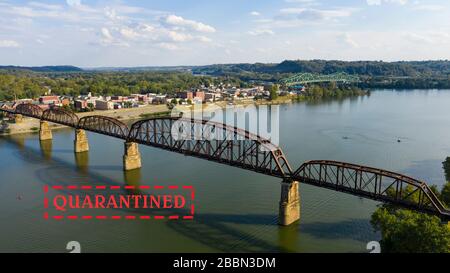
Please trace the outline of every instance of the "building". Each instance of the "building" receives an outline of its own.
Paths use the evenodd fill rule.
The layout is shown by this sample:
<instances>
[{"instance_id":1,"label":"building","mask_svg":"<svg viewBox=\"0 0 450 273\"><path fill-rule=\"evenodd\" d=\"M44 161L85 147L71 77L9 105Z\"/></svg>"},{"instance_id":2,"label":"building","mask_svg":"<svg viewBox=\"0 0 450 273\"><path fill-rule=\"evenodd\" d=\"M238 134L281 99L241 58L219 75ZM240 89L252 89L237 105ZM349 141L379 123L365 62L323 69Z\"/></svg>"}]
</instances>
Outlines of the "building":
<instances>
[{"instance_id":1,"label":"building","mask_svg":"<svg viewBox=\"0 0 450 273\"><path fill-rule=\"evenodd\" d=\"M121 96L111 96L110 100L113 102L123 102L123 97Z\"/></svg>"},{"instance_id":2,"label":"building","mask_svg":"<svg viewBox=\"0 0 450 273\"><path fill-rule=\"evenodd\" d=\"M75 100L74 103L74 107L79 111L86 109L88 106L88 102L85 100Z\"/></svg>"},{"instance_id":3,"label":"building","mask_svg":"<svg viewBox=\"0 0 450 273\"><path fill-rule=\"evenodd\" d=\"M193 92L189 91L180 91L182 92L177 92L177 97L180 98L184 99L188 99L192 100L194 97Z\"/></svg>"},{"instance_id":4,"label":"building","mask_svg":"<svg viewBox=\"0 0 450 273\"><path fill-rule=\"evenodd\" d=\"M65 97L60 100L61 106L69 106L70 104L70 99Z\"/></svg>"},{"instance_id":5,"label":"building","mask_svg":"<svg viewBox=\"0 0 450 273\"><path fill-rule=\"evenodd\" d=\"M41 96L39 99L39 103L42 104L59 104L60 102L59 97L57 96Z\"/></svg>"},{"instance_id":6,"label":"building","mask_svg":"<svg viewBox=\"0 0 450 273\"><path fill-rule=\"evenodd\" d=\"M155 104L162 104L167 103L167 96L165 95L158 95L153 99L152 103Z\"/></svg>"},{"instance_id":7,"label":"building","mask_svg":"<svg viewBox=\"0 0 450 273\"><path fill-rule=\"evenodd\" d=\"M221 98L221 95L219 93L215 93L209 92L207 93L205 93L205 101L212 102L216 101Z\"/></svg>"},{"instance_id":8,"label":"building","mask_svg":"<svg viewBox=\"0 0 450 273\"><path fill-rule=\"evenodd\" d=\"M97 100L96 99L95 108L98 110L109 110L114 109L114 103L113 101Z\"/></svg>"},{"instance_id":9,"label":"building","mask_svg":"<svg viewBox=\"0 0 450 273\"><path fill-rule=\"evenodd\" d=\"M201 101L205 101L205 92L201 91L195 91L194 94L194 98L196 98L196 99Z\"/></svg>"}]
</instances>

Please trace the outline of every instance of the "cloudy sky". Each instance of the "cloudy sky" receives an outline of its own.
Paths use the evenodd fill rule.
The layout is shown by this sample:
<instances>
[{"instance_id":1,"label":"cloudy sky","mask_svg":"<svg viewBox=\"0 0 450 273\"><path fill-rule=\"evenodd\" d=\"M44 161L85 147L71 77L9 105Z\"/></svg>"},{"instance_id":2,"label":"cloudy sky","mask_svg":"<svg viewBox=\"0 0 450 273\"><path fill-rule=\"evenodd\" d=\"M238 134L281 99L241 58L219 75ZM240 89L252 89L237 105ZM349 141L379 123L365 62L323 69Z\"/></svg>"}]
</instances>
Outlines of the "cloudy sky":
<instances>
[{"instance_id":1,"label":"cloudy sky","mask_svg":"<svg viewBox=\"0 0 450 273\"><path fill-rule=\"evenodd\" d=\"M84 67L117 66L196 65L219 63L258 62L278 62L289 59L388 60L450 59L450 1L446 0L148 0L58 0L42 0L30 1L0 0L0 65L57 65L68 64Z\"/></svg>"}]
</instances>

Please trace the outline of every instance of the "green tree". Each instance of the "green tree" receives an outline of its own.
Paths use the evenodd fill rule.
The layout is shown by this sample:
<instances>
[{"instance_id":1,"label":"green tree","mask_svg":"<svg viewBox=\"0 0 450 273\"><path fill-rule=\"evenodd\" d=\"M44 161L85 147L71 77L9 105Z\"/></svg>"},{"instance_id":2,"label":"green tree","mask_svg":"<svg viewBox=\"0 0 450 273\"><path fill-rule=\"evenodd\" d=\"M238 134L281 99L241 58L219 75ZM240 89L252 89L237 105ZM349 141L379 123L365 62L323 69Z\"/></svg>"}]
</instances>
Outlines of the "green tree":
<instances>
[{"instance_id":1,"label":"green tree","mask_svg":"<svg viewBox=\"0 0 450 273\"><path fill-rule=\"evenodd\" d=\"M446 181L450 181L450 157L447 157L445 161L443 163L442 161L444 171L445 173Z\"/></svg>"},{"instance_id":2,"label":"green tree","mask_svg":"<svg viewBox=\"0 0 450 273\"><path fill-rule=\"evenodd\" d=\"M445 173L445 177L447 182L443 187L442 191L441 192L441 199L445 204L446 206L450 208L450 157L447 157L445 161L443 163L443 168Z\"/></svg>"},{"instance_id":3,"label":"green tree","mask_svg":"<svg viewBox=\"0 0 450 273\"><path fill-rule=\"evenodd\" d=\"M371 222L375 230L380 231L382 235L381 246L382 252L389 253L450 253L450 229L445 225L443 225L438 217L402 209L391 211L384 207L376 210L372 217Z\"/></svg>"},{"instance_id":4,"label":"green tree","mask_svg":"<svg viewBox=\"0 0 450 273\"><path fill-rule=\"evenodd\" d=\"M446 208L450 208L450 182L447 182L444 186L441 192L441 199L445 204L448 207Z\"/></svg>"},{"instance_id":5,"label":"green tree","mask_svg":"<svg viewBox=\"0 0 450 273\"><path fill-rule=\"evenodd\" d=\"M270 90L270 100L276 100L278 97L278 92L279 88L277 84L276 84L272 85L272 86Z\"/></svg>"}]
</instances>

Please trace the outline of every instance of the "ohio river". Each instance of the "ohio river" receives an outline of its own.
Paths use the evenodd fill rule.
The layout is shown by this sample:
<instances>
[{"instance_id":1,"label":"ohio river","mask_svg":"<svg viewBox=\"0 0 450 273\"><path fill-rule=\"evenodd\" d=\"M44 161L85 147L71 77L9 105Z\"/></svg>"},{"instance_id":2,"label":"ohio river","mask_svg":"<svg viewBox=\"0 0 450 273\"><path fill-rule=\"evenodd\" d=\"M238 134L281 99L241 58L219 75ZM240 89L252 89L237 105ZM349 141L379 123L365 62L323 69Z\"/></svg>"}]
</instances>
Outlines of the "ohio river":
<instances>
[{"instance_id":1,"label":"ohio river","mask_svg":"<svg viewBox=\"0 0 450 273\"><path fill-rule=\"evenodd\" d=\"M75 156L73 150L73 130L54 131L52 145L40 145L37 134L0 138L0 252L65 252L68 241L79 241L83 252L367 252L366 246L369 241L380 240L380 235L374 232L370 224L370 217L378 203L349 195L301 184L301 219L298 224L287 227L278 227L277 220L280 184L278 179L239 169L144 146L139 146L144 167L138 171L123 173L122 168L123 143L119 139L88 133L91 148L87 156ZM299 103L280 106L280 144L293 168L297 168L304 161L316 159L338 160L382 168L403 173L440 186L445 182L441 163L450 153L450 91L419 90L413 91L380 90L372 92L371 96L317 103ZM44 212L42 187L46 184L82 185L101 184L120 185L125 183L148 185L193 185L196 190L196 214L194 220L116 220L45 220L42 216Z\"/></svg>"}]
</instances>

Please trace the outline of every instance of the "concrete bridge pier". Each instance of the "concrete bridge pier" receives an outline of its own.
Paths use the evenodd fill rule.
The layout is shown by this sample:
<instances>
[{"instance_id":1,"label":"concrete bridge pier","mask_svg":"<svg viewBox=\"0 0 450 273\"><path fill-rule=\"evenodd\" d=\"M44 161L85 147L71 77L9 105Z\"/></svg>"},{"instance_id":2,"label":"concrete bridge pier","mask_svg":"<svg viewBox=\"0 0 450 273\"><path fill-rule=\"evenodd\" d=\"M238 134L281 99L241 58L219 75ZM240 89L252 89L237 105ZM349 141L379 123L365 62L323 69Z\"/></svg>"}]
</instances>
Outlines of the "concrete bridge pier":
<instances>
[{"instance_id":1,"label":"concrete bridge pier","mask_svg":"<svg viewBox=\"0 0 450 273\"><path fill-rule=\"evenodd\" d=\"M76 129L75 133L74 148L76 153L80 153L89 151L89 145L87 137L85 130L80 129Z\"/></svg>"},{"instance_id":2,"label":"concrete bridge pier","mask_svg":"<svg viewBox=\"0 0 450 273\"><path fill-rule=\"evenodd\" d=\"M41 119L40 124L39 137L40 141L52 140L52 132L48 123L49 122L43 121Z\"/></svg>"},{"instance_id":3,"label":"concrete bridge pier","mask_svg":"<svg viewBox=\"0 0 450 273\"><path fill-rule=\"evenodd\" d=\"M300 204L299 185L299 181L287 181L285 180L281 182L281 196L279 206L279 225L286 226L292 224L300 219Z\"/></svg>"},{"instance_id":4,"label":"concrete bridge pier","mask_svg":"<svg viewBox=\"0 0 450 273\"><path fill-rule=\"evenodd\" d=\"M123 162L124 170L127 171L141 168L141 158L138 147L138 144L134 142L125 142L124 144L125 152L123 158Z\"/></svg>"}]
</instances>

